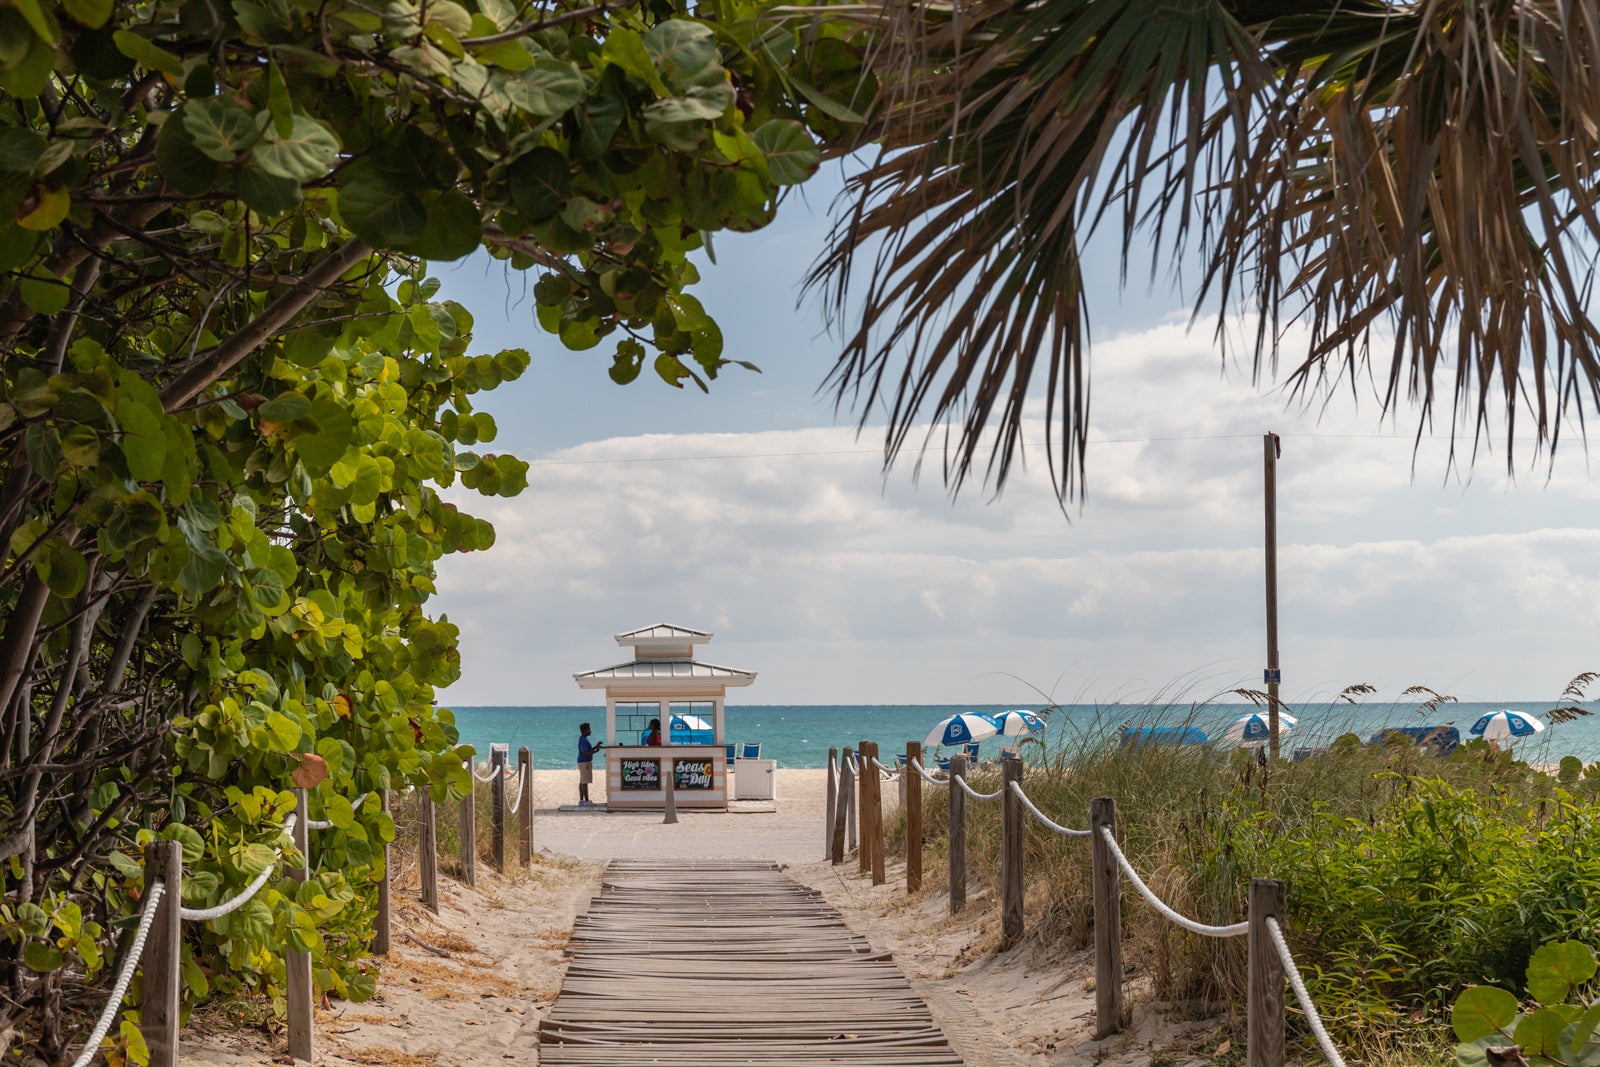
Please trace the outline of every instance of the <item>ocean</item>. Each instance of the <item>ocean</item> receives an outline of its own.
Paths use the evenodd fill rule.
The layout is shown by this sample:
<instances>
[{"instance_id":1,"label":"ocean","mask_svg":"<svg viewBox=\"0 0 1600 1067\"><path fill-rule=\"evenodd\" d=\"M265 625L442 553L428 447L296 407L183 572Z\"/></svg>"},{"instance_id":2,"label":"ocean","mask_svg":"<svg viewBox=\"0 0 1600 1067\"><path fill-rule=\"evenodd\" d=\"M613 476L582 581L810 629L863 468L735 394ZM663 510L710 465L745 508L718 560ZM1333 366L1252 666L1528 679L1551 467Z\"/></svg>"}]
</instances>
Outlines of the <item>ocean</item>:
<instances>
[{"instance_id":1,"label":"ocean","mask_svg":"<svg viewBox=\"0 0 1600 1067\"><path fill-rule=\"evenodd\" d=\"M1020 705L730 705L726 711L728 742L760 742L762 758L775 759L780 767L824 768L829 748L853 745L862 739L879 743L881 752L903 752L906 740L923 740L941 718L962 711L993 713ZM589 721L597 740L605 736L605 705L519 707L454 707L461 740L486 757L491 742L510 743L513 763L520 745L532 749L536 767L552 769L574 766L579 723ZM1282 742L1285 749L1327 744L1343 733L1354 732L1365 738L1385 727L1454 725L1467 740L1469 728L1482 714L1508 708L1543 718L1553 705L1543 702L1450 703L1423 715L1416 704L1381 703L1291 707L1301 724ZM1125 726L1194 726L1216 741L1230 721L1255 710L1250 704L1212 704L1196 705L1064 705L1049 711L1043 739L1047 753L1115 734ZM1580 706L1595 714L1546 727L1545 732L1514 742L1520 759L1551 764L1568 754L1590 761L1600 759L1600 700ZM984 754L999 753L1000 739L983 741Z\"/></svg>"}]
</instances>

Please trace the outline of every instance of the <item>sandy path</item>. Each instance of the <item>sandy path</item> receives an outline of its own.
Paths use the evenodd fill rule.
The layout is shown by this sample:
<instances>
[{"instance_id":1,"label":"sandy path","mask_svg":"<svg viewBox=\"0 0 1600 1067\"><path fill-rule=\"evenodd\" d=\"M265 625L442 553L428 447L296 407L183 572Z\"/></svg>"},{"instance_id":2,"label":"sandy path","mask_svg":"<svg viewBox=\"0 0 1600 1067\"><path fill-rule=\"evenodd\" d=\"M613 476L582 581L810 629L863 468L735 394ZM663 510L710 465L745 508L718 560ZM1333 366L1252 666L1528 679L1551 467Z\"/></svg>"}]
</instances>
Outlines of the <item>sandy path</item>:
<instances>
[{"instance_id":1,"label":"sandy path","mask_svg":"<svg viewBox=\"0 0 1600 1067\"><path fill-rule=\"evenodd\" d=\"M743 814L679 813L677 825L664 825L660 813L563 813L553 809L576 800L576 771L536 772L535 867L500 878L482 862L476 891L441 877L441 915L436 917L415 903L415 889L399 891L394 954L383 965L376 998L364 1004L336 1003L317 1013L318 1063L342 1067L486 1067L491 1064L537 1063L537 1023L560 987L572 919L586 907L605 861L615 857L761 858L779 861L796 880L817 887L876 948L890 950L969 1067L1036 1067L1096 1062L1114 1067L1160 1062L1171 1067L1210 1062L1185 1053L1198 1039L1151 1007L1137 1007L1133 1035L1093 1043L1093 961L1084 952L1050 959L1026 947L998 954L997 920L989 891L976 887L962 916L949 917L946 899L938 894L913 900L905 892L902 868L891 866L887 884L875 887L858 875L854 859L836 868L823 861L826 770L780 770L778 812ZM223 1067L287 1062L281 1030L269 1035L214 1012L192 1022L184 1037L183 1063ZM1137 979L1130 979L1129 1000L1141 1004ZM415 941L449 954L431 954Z\"/></svg>"}]
</instances>

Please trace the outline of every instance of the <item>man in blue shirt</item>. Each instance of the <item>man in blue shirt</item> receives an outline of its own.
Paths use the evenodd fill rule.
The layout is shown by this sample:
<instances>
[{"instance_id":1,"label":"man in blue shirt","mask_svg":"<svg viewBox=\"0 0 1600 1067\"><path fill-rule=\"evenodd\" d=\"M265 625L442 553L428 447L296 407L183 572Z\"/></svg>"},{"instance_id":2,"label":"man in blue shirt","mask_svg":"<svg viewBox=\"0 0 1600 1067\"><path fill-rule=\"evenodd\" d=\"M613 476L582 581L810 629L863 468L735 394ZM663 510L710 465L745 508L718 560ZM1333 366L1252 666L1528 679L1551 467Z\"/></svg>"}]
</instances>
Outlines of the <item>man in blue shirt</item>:
<instances>
[{"instance_id":1,"label":"man in blue shirt","mask_svg":"<svg viewBox=\"0 0 1600 1067\"><path fill-rule=\"evenodd\" d=\"M585 722L580 724L580 735L578 745L577 765L579 776L579 807L594 806L589 798L589 787L593 779L593 757L595 752L604 748L604 743L596 744L590 741L591 723Z\"/></svg>"}]
</instances>

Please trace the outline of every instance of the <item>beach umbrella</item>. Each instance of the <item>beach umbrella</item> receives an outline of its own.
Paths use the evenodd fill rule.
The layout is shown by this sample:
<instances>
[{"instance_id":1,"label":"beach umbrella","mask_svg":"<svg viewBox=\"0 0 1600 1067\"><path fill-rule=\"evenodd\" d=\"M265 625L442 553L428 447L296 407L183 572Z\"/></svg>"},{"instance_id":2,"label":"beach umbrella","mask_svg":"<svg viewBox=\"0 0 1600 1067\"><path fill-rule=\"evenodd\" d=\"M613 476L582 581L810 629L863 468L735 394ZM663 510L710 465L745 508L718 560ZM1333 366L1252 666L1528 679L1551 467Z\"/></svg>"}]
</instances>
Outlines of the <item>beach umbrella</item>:
<instances>
[{"instance_id":1,"label":"beach umbrella","mask_svg":"<svg viewBox=\"0 0 1600 1067\"><path fill-rule=\"evenodd\" d=\"M996 725L998 734L1008 737L1014 737L1033 732L1042 732L1046 726L1045 720L1034 712L1023 709L1016 709L1002 712L990 717Z\"/></svg>"},{"instance_id":2,"label":"beach umbrella","mask_svg":"<svg viewBox=\"0 0 1600 1067\"><path fill-rule=\"evenodd\" d=\"M713 724L696 715L690 714L675 714L671 716L669 730L686 731L708 731L714 729Z\"/></svg>"},{"instance_id":3,"label":"beach umbrella","mask_svg":"<svg viewBox=\"0 0 1600 1067\"><path fill-rule=\"evenodd\" d=\"M1268 713L1258 711L1241 716L1230 723L1222 735L1222 739L1240 742L1262 742L1270 739L1270 726ZM1280 711L1278 715L1280 738L1287 736L1298 724L1298 718Z\"/></svg>"},{"instance_id":4,"label":"beach umbrella","mask_svg":"<svg viewBox=\"0 0 1600 1067\"><path fill-rule=\"evenodd\" d=\"M994 719L979 713L959 713L941 720L935 725L924 741L925 746L959 745L993 736L999 732Z\"/></svg>"},{"instance_id":5,"label":"beach umbrella","mask_svg":"<svg viewBox=\"0 0 1600 1067\"><path fill-rule=\"evenodd\" d=\"M1534 716L1505 709L1500 711L1484 715L1470 728L1469 732L1489 740L1524 737L1543 731L1546 725Z\"/></svg>"}]
</instances>

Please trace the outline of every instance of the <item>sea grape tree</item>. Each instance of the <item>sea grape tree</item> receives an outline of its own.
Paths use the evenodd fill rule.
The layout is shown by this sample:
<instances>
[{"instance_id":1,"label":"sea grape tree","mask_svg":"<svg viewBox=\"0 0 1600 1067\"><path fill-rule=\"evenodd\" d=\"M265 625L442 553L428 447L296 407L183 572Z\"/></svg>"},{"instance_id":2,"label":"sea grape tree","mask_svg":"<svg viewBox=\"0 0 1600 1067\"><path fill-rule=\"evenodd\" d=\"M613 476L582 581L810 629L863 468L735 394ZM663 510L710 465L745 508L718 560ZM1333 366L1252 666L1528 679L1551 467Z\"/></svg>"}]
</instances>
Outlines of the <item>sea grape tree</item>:
<instances>
[{"instance_id":1,"label":"sea grape tree","mask_svg":"<svg viewBox=\"0 0 1600 1067\"><path fill-rule=\"evenodd\" d=\"M649 363L670 384L706 383L735 358L690 290L706 233L763 226L785 190L814 171L828 142L852 128L864 99L856 46L825 26L795 25L751 0L554 3L322 0L13 0L0 6L0 800L2 1033L50 1058L71 1044L113 969L126 919L137 911L141 844L155 835L183 842L192 906L229 896L272 862L293 768L314 752L331 771L311 803L334 826L317 837L310 882L275 881L248 906L187 936L183 971L194 999L218 981L273 994L282 985L284 945L313 952L319 987L350 997L372 989L360 966L370 891L392 823L359 794L412 782L442 796L464 787L451 718L432 693L458 674L454 627L424 611L441 554L488 548L494 531L440 499L441 486L509 496L526 484L526 464L486 450L496 426L473 399L528 367L526 352L472 353L470 314L439 300L426 266L481 250L536 275L537 325L572 350L612 344L611 376L625 385ZM132 1015L109 1053L141 1058Z\"/></svg>"}]
</instances>

